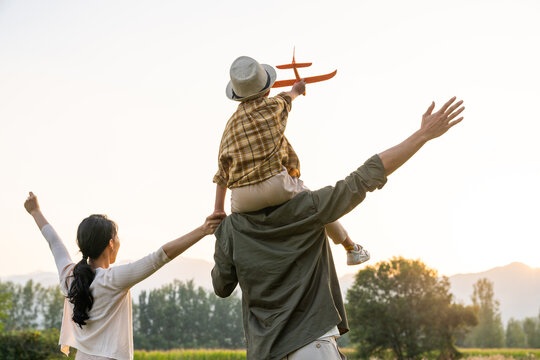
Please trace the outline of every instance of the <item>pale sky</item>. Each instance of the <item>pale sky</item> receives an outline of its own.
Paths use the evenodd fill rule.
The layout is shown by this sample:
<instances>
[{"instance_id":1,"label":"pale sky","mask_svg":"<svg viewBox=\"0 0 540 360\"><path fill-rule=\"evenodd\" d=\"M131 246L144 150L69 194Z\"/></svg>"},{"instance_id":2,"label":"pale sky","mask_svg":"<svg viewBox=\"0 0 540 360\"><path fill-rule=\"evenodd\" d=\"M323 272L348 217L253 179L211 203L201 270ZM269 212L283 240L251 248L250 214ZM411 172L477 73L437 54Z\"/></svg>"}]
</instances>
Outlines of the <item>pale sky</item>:
<instances>
[{"instance_id":1,"label":"pale sky","mask_svg":"<svg viewBox=\"0 0 540 360\"><path fill-rule=\"evenodd\" d=\"M339 69L334 80L307 86L307 95L294 101L286 133L301 160L303 180L312 190L337 182L373 155L397 144L419 128L421 116L433 99L438 107L454 94L465 101L465 121L441 138L430 143L393 175L383 189L368 195L367 200L341 220L353 238L372 253L370 264L398 255L421 260L445 275L480 271L518 261L540 268L539 204L540 200L539 124L540 76L540 2L535 0L377 1L144 1L0 0L0 276L55 269L48 247L22 205L28 191L37 193L44 213L64 239L75 260L79 260L74 236L80 220L92 213L105 213L119 224L122 244L118 259L136 259L196 227L212 212L218 147L225 123L238 105L225 97L229 66L235 58L244 54L271 65L289 62L295 45L297 61L314 63L300 75L317 75ZM214 237L206 237L183 255L212 261ZM363 268L346 266L343 248L332 246L339 275ZM292 77L292 71L278 70L278 80Z\"/></svg>"}]
</instances>

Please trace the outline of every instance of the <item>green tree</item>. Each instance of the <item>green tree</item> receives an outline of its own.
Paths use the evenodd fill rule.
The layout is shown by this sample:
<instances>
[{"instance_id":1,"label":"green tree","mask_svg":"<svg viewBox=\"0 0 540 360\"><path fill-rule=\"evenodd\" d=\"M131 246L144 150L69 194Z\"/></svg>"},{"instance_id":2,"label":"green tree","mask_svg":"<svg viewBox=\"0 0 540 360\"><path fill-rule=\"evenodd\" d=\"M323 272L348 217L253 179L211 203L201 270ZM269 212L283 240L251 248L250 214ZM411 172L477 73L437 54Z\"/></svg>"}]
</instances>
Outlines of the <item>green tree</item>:
<instances>
[{"instance_id":1,"label":"green tree","mask_svg":"<svg viewBox=\"0 0 540 360\"><path fill-rule=\"evenodd\" d=\"M506 347L511 348L523 348L527 347L527 339L521 322L512 318L507 322L506 335Z\"/></svg>"},{"instance_id":2,"label":"green tree","mask_svg":"<svg viewBox=\"0 0 540 360\"><path fill-rule=\"evenodd\" d=\"M35 284L31 279L24 285L14 284L10 282L4 283L0 283L0 320L5 327L5 330L53 329L52 328L60 329L63 309L65 299L58 286L48 288L44 288L39 284ZM9 299L7 306L2 306L2 299Z\"/></svg>"},{"instance_id":3,"label":"green tree","mask_svg":"<svg viewBox=\"0 0 540 360\"><path fill-rule=\"evenodd\" d=\"M540 348L540 314L538 318L530 317L524 319L523 324L523 329L526 336L527 342L527 346L530 348Z\"/></svg>"},{"instance_id":4,"label":"green tree","mask_svg":"<svg viewBox=\"0 0 540 360\"><path fill-rule=\"evenodd\" d=\"M139 303L134 306L134 340L136 348L149 350L160 349L210 347L231 348L238 348L243 346L243 334L240 299L234 296L222 300L200 287L196 289L192 281L185 282L175 281L174 282L148 292L143 291L139 297Z\"/></svg>"},{"instance_id":5,"label":"green tree","mask_svg":"<svg viewBox=\"0 0 540 360\"><path fill-rule=\"evenodd\" d=\"M347 311L351 327L350 338L351 343L357 344L360 355L365 358L376 356L384 357L386 350L391 350L397 359L418 359L428 353L436 351L441 358L458 358L460 354L454 345L455 338L459 333L476 324L476 318L472 309L453 303L449 290L450 286L447 277L439 278L435 270L429 269L420 261L401 258L394 258L389 261L370 266L359 272L352 287L347 294Z\"/></svg>"},{"instance_id":6,"label":"green tree","mask_svg":"<svg viewBox=\"0 0 540 360\"><path fill-rule=\"evenodd\" d=\"M41 328L46 329L61 329L62 318L65 300L65 297L61 291L59 285L42 289L41 295L41 299L39 302L40 307L39 312L42 319Z\"/></svg>"},{"instance_id":7,"label":"green tree","mask_svg":"<svg viewBox=\"0 0 540 360\"><path fill-rule=\"evenodd\" d=\"M11 292L12 300L12 305L9 311L7 320L6 321L6 330L18 330L37 329L39 325L38 318L40 304L39 301L42 288L40 284L34 284L33 280L28 280L24 286L18 285L11 283L6 283L9 292Z\"/></svg>"},{"instance_id":8,"label":"green tree","mask_svg":"<svg viewBox=\"0 0 540 360\"><path fill-rule=\"evenodd\" d=\"M473 294L472 299L473 305L477 312L478 316L478 325L473 329L466 339L465 345L469 347L490 348L504 347L504 331L499 310L499 302L494 299L494 294L493 283L485 278L481 278L473 286Z\"/></svg>"},{"instance_id":9,"label":"green tree","mask_svg":"<svg viewBox=\"0 0 540 360\"><path fill-rule=\"evenodd\" d=\"M137 348L142 348L151 350L156 349L168 349L176 347L182 347L175 339L183 334L177 333L183 326L179 308L177 304L177 296L173 284L163 286L159 289L155 289L147 293L143 291L139 297L139 303L137 307L138 312L135 314L137 327L135 328L134 339Z\"/></svg>"},{"instance_id":10,"label":"green tree","mask_svg":"<svg viewBox=\"0 0 540 360\"><path fill-rule=\"evenodd\" d=\"M244 333L243 329L241 299L236 296L236 293L226 298L220 298L211 292L209 298L211 306L210 329L209 335L213 342L212 347L221 348L229 348L236 349L245 347Z\"/></svg>"},{"instance_id":11,"label":"green tree","mask_svg":"<svg viewBox=\"0 0 540 360\"><path fill-rule=\"evenodd\" d=\"M181 310L182 322L184 333L182 338L182 342L185 346L195 348L204 346L211 340L210 333L209 319L211 315L210 312L210 305L206 291L200 287L195 289L193 281L188 281L184 287L177 281L178 301L178 305ZM190 331L185 331L189 329L193 329Z\"/></svg>"},{"instance_id":12,"label":"green tree","mask_svg":"<svg viewBox=\"0 0 540 360\"><path fill-rule=\"evenodd\" d=\"M8 318L10 310L12 306L12 293L8 285L4 283L0 282L0 331L2 331L5 325L5 322Z\"/></svg>"}]
</instances>

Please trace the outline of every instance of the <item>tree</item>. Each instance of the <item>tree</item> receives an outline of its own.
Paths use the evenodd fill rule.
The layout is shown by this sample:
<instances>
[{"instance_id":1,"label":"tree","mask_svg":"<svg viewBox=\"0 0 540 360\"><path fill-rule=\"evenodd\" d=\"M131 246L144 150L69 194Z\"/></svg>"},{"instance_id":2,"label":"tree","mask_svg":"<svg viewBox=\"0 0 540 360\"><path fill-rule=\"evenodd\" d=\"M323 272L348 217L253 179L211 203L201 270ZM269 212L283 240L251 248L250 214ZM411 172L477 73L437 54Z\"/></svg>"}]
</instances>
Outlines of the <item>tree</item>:
<instances>
[{"instance_id":1,"label":"tree","mask_svg":"<svg viewBox=\"0 0 540 360\"><path fill-rule=\"evenodd\" d=\"M350 339L353 344L357 344L360 355L366 358L377 356L383 357L386 350L391 350L397 359L418 359L428 352L437 351L441 358L458 358L460 354L454 345L455 338L459 333L476 324L476 318L472 309L451 302L453 297L449 292L450 286L447 277L439 278L435 270L429 269L422 262L415 260L408 260L400 257L368 267L358 273L354 283L347 295L347 310L351 328Z\"/></svg>"},{"instance_id":2,"label":"tree","mask_svg":"<svg viewBox=\"0 0 540 360\"><path fill-rule=\"evenodd\" d=\"M8 291L11 293L12 303L6 322L6 330L16 330L37 329L39 325L38 316L40 307L38 302L42 288L40 284L34 284L33 280L28 280L24 286L18 285L11 283L6 283Z\"/></svg>"},{"instance_id":3,"label":"tree","mask_svg":"<svg viewBox=\"0 0 540 360\"><path fill-rule=\"evenodd\" d=\"M153 290L148 293L144 291L139 295L139 302L134 308L134 340L136 348L149 350L160 349L210 347L231 348L239 348L244 346L240 299L234 296L225 299L221 299L200 287L196 289L192 281L184 283L176 280L172 283Z\"/></svg>"},{"instance_id":4,"label":"tree","mask_svg":"<svg viewBox=\"0 0 540 360\"><path fill-rule=\"evenodd\" d=\"M62 322L62 318L65 300L65 297L61 291L59 285L51 287L42 289L40 305L40 312L42 316L42 320L41 327L44 329L50 329L54 328L60 330Z\"/></svg>"},{"instance_id":5,"label":"tree","mask_svg":"<svg viewBox=\"0 0 540 360\"><path fill-rule=\"evenodd\" d=\"M504 331L499 310L499 303L494 297L493 283L485 278L481 278L473 286L473 292L472 301L478 315L478 325L474 328L466 339L465 345L469 347L491 348L504 347Z\"/></svg>"},{"instance_id":6,"label":"tree","mask_svg":"<svg viewBox=\"0 0 540 360\"><path fill-rule=\"evenodd\" d=\"M210 303L212 310L210 320L210 337L214 342L213 347L224 348L231 348L236 349L245 347L244 333L242 320L241 299L236 296L236 293L226 298L220 298L212 293L209 296Z\"/></svg>"},{"instance_id":7,"label":"tree","mask_svg":"<svg viewBox=\"0 0 540 360\"><path fill-rule=\"evenodd\" d=\"M523 348L527 347L527 340L526 335L523 329L521 322L512 318L507 322L506 337L506 347L511 348Z\"/></svg>"},{"instance_id":8,"label":"tree","mask_svg":"<svg viewBox=\"0 0 540 360\"><path fill-rule=\"evenodd\" d=\"M2 331L5 325L5 322L8 318L10 310L12 306L12 294L7 284L0 282L0 331Z\"/></svg>"},{"instance_id":9,"label":"tree","mask_svg":"<svg viewBox=\"0 0 540 360\"><path fill-rule=\"evenodd\" d=\"M61 292L59 286L47 288L43 288L39 283L35 284L31 279L24 285L20 285L9 282L0 284L0 304L2 297L9 297L9 306L3 311L5 314L4 318L5 330L53 329L52 328L60 329L65 298Z\"/></svg>"},{"instance_id":10,"label":"tree","mask_svg":"<svg viewBox=\"0 0 540 360\"><path fill-rule=\"evenodd\" d=\"M523 324L523 330L526 336L527 342L527 346L530 348L540 348L540 314L538 318L530 317L524 319Z\"/></svg>"}]
</instances>

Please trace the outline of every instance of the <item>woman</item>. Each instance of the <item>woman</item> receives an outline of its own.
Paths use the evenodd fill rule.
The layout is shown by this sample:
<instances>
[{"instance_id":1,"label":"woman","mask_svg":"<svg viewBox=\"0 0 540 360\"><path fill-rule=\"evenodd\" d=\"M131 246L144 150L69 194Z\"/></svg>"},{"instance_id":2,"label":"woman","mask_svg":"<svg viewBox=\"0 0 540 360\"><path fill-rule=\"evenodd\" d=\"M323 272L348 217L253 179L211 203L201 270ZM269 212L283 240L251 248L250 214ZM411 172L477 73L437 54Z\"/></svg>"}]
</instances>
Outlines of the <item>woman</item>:
<instances>
[{"instance_id":1,"label":"woman","mask_svg":"<svg viewBox=\"0 0 540 360\"><path fill-rule=\"evenodd\" d=\"M82 221L77 230L77 243L82 254L82 260L74 264L62 241L42 213L36 196L31 192L23 205L35 221L49 245L53 254L60 278L60 287L66 298L60 335L61 351L67 354L70 346L77 349L76 360L133 360L133 344L130 288L152 274L165 264L176 257L205 236L213 234L224 215L212 215L206 218L204 224L187 234L162 246L155 252L133 263L114 267L109 266L115 262L120 245L116 224L103 215L92 215Z\"/></svg>"}]
</instances>

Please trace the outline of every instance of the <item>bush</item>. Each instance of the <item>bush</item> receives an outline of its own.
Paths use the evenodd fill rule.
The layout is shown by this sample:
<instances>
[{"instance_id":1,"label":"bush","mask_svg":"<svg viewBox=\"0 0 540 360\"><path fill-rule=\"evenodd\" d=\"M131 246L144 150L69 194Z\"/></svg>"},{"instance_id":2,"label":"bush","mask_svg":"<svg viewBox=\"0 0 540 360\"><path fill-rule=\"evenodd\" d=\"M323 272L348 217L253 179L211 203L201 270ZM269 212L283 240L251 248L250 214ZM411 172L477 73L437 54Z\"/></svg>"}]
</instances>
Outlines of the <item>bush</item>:
<instances>
[{"instance_id":1,"label":"bush","mask_svg":"<svg viewBox=\"0 0 540 360\"><path fill-rule=\"evenodd\" d=\"M58 344L59 332L57 329L49 329L51 330L39 331L30 330L24 331L12 331L0 333L0 360L45 360L68 359L74 359L73 353L69 358L60 352L60 348Z\"/></svg>"}]
</instances>

